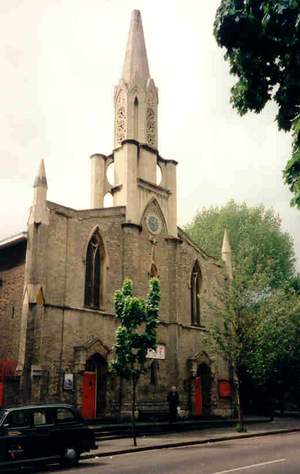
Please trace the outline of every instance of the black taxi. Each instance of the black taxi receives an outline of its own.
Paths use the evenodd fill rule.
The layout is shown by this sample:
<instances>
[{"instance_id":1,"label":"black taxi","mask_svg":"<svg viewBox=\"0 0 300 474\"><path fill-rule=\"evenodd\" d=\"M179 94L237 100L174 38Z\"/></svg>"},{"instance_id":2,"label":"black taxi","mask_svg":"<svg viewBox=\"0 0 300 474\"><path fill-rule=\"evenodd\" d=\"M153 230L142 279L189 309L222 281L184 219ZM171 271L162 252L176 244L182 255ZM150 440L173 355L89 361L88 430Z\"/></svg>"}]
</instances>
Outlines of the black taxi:
<instances>
[{"instance_id":1,"label":"black taxi","mask_svg":"<svg viewBox=\"0 0 300 474\"><path fill-rule=\"evenodd\" d=\"M97 448L93 430L86 425L76 408L70 404L43 404L4 408L0 408L0 471L26 465L39 465L51 462L59 462L63 465L70 466L76 465L81 453Z\"/></svg>"}]
</instances>

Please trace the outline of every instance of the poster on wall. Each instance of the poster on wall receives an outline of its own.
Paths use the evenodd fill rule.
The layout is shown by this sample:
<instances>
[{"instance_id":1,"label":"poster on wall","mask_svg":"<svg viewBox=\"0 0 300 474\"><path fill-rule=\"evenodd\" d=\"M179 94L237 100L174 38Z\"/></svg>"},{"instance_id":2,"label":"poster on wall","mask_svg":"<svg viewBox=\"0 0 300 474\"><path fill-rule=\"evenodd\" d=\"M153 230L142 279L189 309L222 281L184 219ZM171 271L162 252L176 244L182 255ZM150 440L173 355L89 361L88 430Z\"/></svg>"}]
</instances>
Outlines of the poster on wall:
<instances>
[{"instance_id":1,"label":"poster on wall","mask_svg":"<svg viewBox=\"0 0 300 474\"><path fill-rule=\"evenodd\" d=\"M158 344L156 350L148 349L146 357L150 359L155 359L164 360L165 358L165 345L161 344Z\"/></svg>"},{"instance_id":2,"label":"poster on wall","mask_svg":"<svg viewBox=\"0 0 300 474\"><path fill-rule=\"evenodd\" d=\"M73 390L74 379L74 375L71 373L66 373L64 374L63 389L66 390Z\"/></svg>"}]
</instances>

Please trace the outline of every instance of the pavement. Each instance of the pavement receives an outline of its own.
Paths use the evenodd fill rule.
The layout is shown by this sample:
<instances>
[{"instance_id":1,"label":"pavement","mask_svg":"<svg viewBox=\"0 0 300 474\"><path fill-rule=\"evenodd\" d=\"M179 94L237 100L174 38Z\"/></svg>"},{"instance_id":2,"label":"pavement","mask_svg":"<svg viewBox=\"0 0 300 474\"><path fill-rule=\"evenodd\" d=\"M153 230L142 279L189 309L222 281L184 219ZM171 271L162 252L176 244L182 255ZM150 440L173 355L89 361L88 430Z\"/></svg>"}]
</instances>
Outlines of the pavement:
<instances>
[{"instance_id":1,"label":"pavement","mask_svg":"<svg viewBox=\"0 0 300 474\"><path fill-rule=\"evenodd\" d=\"M276 418L272 421L246 424L246 432L240 433L236 432L235 427L231 427L213 428L174 433L149 436L141 436L137 438L137 447L133 447L133 440L130 438L126 438L107 440L98 442L99 448L88 453L81 455L81 459L87 459L111 456L136 452L155 450L174 447L189 446L230 440L272 435L273 434L290 433L300 431L300 418Z\"/></svg>"}]
</instances>

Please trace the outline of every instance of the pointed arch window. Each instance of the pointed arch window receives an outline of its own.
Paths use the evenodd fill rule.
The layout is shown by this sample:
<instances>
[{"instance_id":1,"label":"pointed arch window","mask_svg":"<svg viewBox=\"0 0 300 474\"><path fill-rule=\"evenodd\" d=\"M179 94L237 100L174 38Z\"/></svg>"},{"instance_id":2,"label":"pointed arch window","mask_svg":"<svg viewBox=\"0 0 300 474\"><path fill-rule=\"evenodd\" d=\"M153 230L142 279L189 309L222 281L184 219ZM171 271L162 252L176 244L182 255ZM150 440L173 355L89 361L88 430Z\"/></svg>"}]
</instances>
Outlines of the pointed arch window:
<instances>
[{"instance_id":1,"label":"pointed arch window","mask_svg":"<svg viewBox=\"0 0 300 474\"><path fill-rule=\"evenodd\" d=\"M200 292L202 280L202 276L200 266L198 261L196 261L193 267L191 275L191 280L190 284L191 292L191 325L200 325Z\"/></svg>"},{"instance_id":2,"label":"pointed arch window","mask_svg":"<svg viewBox=\"0 0 300 474\"><path fill-rule=\"evenodd\" d=\"M104 258L104 253L103 242L100 234L98 228L92 236L87 247L86 260L85 287L85 296L84 303L86 307L99 308L102 303L103 297L103 280Z\"/></svg>"}]
</instances>

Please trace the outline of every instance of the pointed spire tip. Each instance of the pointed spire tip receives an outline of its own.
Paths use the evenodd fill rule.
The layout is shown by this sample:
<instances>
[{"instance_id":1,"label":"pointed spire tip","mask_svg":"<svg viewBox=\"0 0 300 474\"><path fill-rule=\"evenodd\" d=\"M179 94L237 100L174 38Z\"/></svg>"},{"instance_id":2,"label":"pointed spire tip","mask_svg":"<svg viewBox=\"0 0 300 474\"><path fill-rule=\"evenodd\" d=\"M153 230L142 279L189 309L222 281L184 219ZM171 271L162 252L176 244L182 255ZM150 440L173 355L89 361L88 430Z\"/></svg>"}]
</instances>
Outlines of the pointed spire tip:
<instances>
[{"instance_id":1,"label":"pointed spire tip","mask_svg":"<svg viewBox=\"0 0 300 474\"><path fill-rule=\"evenodd\" d=\"M123 80L128 84L133 80L136 74L143 80L147 81L150 77L149 67L148 62L146 49L143 28L141 16L141 12L138 10L133 10L132 12L129 33L128 37L122 76Z\"/></svg>"},{"instance_id":2,"label":"pointed spire tip","mask_svg":"<svg viewBox=\"0 0 300 474\"><path fill-rule=\"evenodd\" d=\"M140 10L136 9L135 8L132 12L132 17L136 18L141 17L141 14Z\"/></svg>"},{"instance_id":3,"label":"pointed spire tip","mask_svg":"<svg viewBox=\"0 0 300 474\"><path fill-rule=\"evenodd\" d=\"M42 186L46 186L47 188L47 183L45 167L44 161L45 160L41 159L39 166L38 174L37 175L34 182L34 187Z\"/></svg>"}]
</instances>

